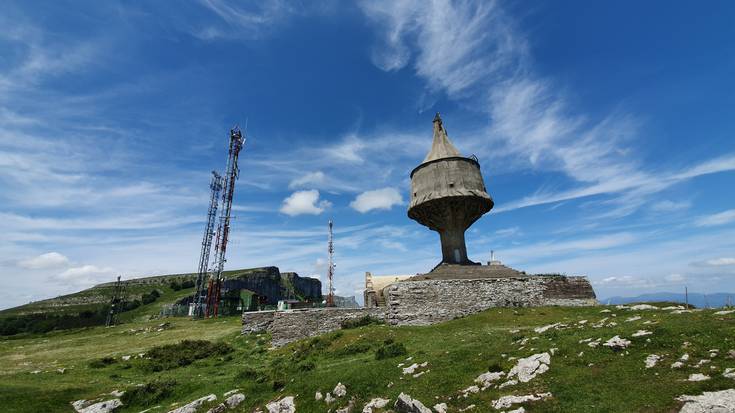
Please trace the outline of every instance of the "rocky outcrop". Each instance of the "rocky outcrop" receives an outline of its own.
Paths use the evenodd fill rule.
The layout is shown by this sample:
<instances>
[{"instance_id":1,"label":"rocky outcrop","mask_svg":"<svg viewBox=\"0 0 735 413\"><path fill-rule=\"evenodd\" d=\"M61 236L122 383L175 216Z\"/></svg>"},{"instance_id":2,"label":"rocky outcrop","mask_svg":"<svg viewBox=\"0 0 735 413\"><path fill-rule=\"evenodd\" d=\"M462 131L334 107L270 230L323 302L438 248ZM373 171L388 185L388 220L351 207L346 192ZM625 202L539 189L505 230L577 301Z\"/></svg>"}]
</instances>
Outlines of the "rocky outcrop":
<instances>
[{"instance_id":1,"label":"rocky outcrop","mask_svg":"<svg viewBox=\"0 0 735 413\"><path fill-rule=\"evenodd\" d=\"M292 272L281 273L277 267L263 267L235 273L227 276L224 283L224 290L235 290L246 289L266 298L266 304L275 305L280 300L295 298L317 302L322 301L321 288L321 283L317 278L302 277Z\"/></svg>"},{"instance_id":2,"label":"rocky outcrop","mask_svg":"<svg viewBox=\"0 0 735 413\"><path fill-rule=\"evenodd\" d=\"M401 392L395 403L394 408L396 412L401 413L432 413L430 409L424 405L419 400L413 399L408 395Z\"/></svg>"}]
</instances>

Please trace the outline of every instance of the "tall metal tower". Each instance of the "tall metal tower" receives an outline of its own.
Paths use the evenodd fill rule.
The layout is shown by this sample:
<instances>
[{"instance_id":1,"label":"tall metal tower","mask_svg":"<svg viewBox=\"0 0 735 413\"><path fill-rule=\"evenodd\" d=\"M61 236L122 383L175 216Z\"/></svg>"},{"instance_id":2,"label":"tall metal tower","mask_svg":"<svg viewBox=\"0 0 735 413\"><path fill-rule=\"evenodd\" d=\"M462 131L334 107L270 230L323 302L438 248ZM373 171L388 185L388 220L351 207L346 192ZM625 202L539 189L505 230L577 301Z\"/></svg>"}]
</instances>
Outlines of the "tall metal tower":
<instances>
[{"instance_id":1,"label":"tall metal tower","mask_svg":"<svg viewBox=\"0 0 735 413\"><path fill-rule=\"evenodd\" d=\"M105 325L108 327L117 324L117 317L118 313L122 310L123 300L123 286L121 282L121 276L118 276L114 286L110 306Z\"/></svg>"},{"instance_id":2,"label":"tall metal tower","mask_svg":"<svg viewBox=\"0 0 735 413\"><path fill-rule=\"evenodd\" d=\"M205 284L208 273L210 253L216 221L218 204L220 193L223 187L223 178L216 171L212 171L212 179L210 185L211 192L209 208L207 218L202 244L196 282L196 292L192 304L190 305L189 316L200 317L204 315L204 306L206 295L206 286Z\"/></svg>"},{"instance_id":3,"label":"tall metal tower","mask_svg":"<svg viewBox=\"0 0 735 413\"><path fill-rule=\"evenodd\" d=\"M224 191L222 195L222 211L221 211L215 247L216 255L214 265L214 273L210 277L207 295L207 306L205 314L207 317L212 316L216 317L218 314L218 308L220 299L224 265L226 261L226 251L229 235L232 203L234 194L235 182L238 178L239 174L238 160L240 151L243 147L245 140L239 128L236 125L230 132L230 140L227 164L224 177Z\"/></svg>"},{"instance_id":4,"label":"tall metal tower","mask_svg":"<svg viewBox=\"0 0 735 413\"><path fill-rule=\"evenodd\" d=\"M335 265L333 257L334 252L333 239L333 224L332 220L329 220L328 227L328 266L327 270L328 288L328 292L326 302L327 307L335 307L334 298L334 293L333 280Z\"/></svg>"}]
</instances>

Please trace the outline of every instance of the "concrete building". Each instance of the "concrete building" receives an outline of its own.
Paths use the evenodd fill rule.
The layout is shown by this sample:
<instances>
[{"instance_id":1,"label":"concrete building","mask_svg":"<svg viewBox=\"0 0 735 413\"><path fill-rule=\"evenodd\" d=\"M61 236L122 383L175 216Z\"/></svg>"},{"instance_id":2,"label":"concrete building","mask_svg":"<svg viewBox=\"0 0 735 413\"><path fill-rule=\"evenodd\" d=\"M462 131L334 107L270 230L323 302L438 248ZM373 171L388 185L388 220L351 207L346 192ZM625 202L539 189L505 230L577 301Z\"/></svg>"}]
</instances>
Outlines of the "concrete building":
<instances>
[{"instance_id":1,"label":"concrete building","mask_svg":"<svg viewBox=\"0 0 735 413\"><path fill-rule=\"evenodd\" d=\"M480 169L480 165L476 157L463 157L450 141L438 112L433 121L433 141L431 149L423 162L411 172L411 192L408 217L439 233L441 242L442 258L441 264L469 265L476 264L468 259L465 241L465 231L484 214L490 211L494 204L486 189Z\"/></svg>"}]
</instances>

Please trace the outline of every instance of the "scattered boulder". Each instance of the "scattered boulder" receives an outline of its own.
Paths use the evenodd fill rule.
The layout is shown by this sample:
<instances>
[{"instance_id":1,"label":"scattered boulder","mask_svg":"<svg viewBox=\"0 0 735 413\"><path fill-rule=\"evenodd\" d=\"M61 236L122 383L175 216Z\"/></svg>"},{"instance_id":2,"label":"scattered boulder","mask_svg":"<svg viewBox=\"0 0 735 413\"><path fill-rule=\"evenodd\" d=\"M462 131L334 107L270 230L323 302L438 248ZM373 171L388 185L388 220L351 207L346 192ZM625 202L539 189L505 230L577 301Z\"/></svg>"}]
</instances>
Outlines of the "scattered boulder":
<instances>
[{"instance_id":1,"label":"scattered boulder","mask_svg":"<svg viewBox=\"0 0 735 413\"><path fill-rule=\"evenodd\" d=\"M172 410L167 413L195 413L198 408L202 406L205 402L209 402L213 401L217 399L216 395L211 394L206 396L205 396L195 400L183 406L173 410Z\"/></svg>"},{"instance_id":2,"label":"scattered boulder","mask_svg":"<svg viewBox=\"0 0 735 413\"><path fill-rule=\"evenodd\" d=\"M409 374L414 374L415 370L419 367L419 364L415 363L403 369L402 370L402 371L404 375Z\"/></svg>"},{"instance_id":3,"label":"scattered boulder","mask_svg":"<svg viewBox=\"0 0 735 413\"><path fill-rule=\"evenodd\" d=\"M331 394L331 393L328 392L325 397L324 399L327 404L330 404L336 400Z\"/></svg>"},{"instance_id":4,"label":"scattered boulder","mask_svg":"<svg viewBox=\"0 0 735 413\"><path fill-rule=\"evenodd\" d=\"M492 400L492 404L495 409L501 409L510 407L514 404L525 403L525 402L542 400L549 398L553 395L550 393L538 393L540 394L535 394L519 396L511 395L502 397L496 400Z\"/></svg>"},{"instance_id":5,"label":"scattered boulder","mask_svg":"<svg viewBox=\"0 0 735 413\"><path fill-rule=\"evenodd\" d=\"M103 401L92 404L84 400L80 400L72 403L72 405L78 413L109 413L118 407L122 406L122 402L118 399L110 399L112 400Z\"/></svg>"},{"instance_id":6,"label":"scattered boulder","mask_svg":"<svg viewBox=\"0 0 735 413\"><path fill-rule=\"evenodd\" d=\"M288 396L276 401L272 402L266 405L266 407L269 413L296 413L296 408L293 396Z\"/></svg>"},{"instance_id":7,"label":"scattered boulder","mask_svg":"<svg viewBox=\"0 0 735 413\"><path fill-rule=\"evenodd\" d=\"M655 306L647 304L637 304L639 305L634 305L628 308L630 310L638 311L639 310L658 310L659 308Z\"/></svg>"},{"instance_id":8,"label":"scattered boulder","mask_svg":"<svg viewBox=\"0 0 735 413\"><path fill-rule=\"evenodd\" d=\"M231 395L225 399L225 403L227 407L231 409L236 407L245 400L245 395L241 393L237 393Z\"/></svg>"},{"instance_id":9,"label":"scattered boulder","mask_svg":"<svg viewBox=\"0 0 735 413\"><path fill-rule=\"evenodd\" d=\"M641 319L643 317L638 316L634 316L626 319L625 322L631 322L636 321Z\"/></svg>"},{"instance_id":10,"label":"scattered boulder","mask_svg":"<svg viewBox=\"0 0 735 413\"><path fill-rule=\"evenodd\" d=\"M371 400L370 400L364 407L362 411L364 413L372 413L373 408L379 408L377 409L383 408L388 404L390 400L388 399L379 398L375 398Z\"/></svg>"},{"instance_id":11,"label":"scattered boulder","mask_svg":"<svg viewBox=\"0 0 735 413\"><path fill-rule=\"evenodd\" d=\"M223 403L221 403L216 406L208 410L207 413L223 413L227 410L227 406Z\"/></svg>"},{"instance_id":12,"label":"scattered boulder","mask_svg":"<svg viewBox=\"0 0 735 413\"><path fill-rule=\"evenodd\" d=\"M315 400L318 401L323 399L323 396L321 392L319 391L318 390L315 394Z\"/></svg>"},{"instance_id":13,"label":"scattered boulder","mask_svg":"<svg viewBox=\"0 0 735 413\"><path fill-rule=\"evenodd\" d=\"M632 334L632 337L640 337L649 335L653 334L652 332L645 330L638 330L637 332Z\"/></svg>"},{"instance_id":14,"label":"scattered boulder","mask_svg":"<svg viewBox=\"0 0 735 413\"><path fill-rule=\"evenodd\" d=\"M652 355L648 355L644 362L647 369L654 367L657 363L662 357L658 355L654 354L650 354Z\"/></svg>"},{"instance_id":15,"label":"scattered boulder","mask_svg":"<svg viewBox=\"0 0 735 413\"><path fill-rule=\"evenodd\" d=\"M408 394L400 393L394 405L394 408L397 413L432 413L430 409L425 406L418 400L412 399Z\"/></svg>"},{"instance_id":16,"label":"scattered boulder","mask_svg":"<svg viewBox=\"0 0 735 413\"><path fill-rule=\"evenodd\" d=\"M700 373L696 373L690 375L687 380L691 382L696 382L709 380L711 378L708 376Z\"/></svg>"},{"instance_id":17,"label":"scattered boulder","mask_svg":"<svg viewBox=\"0 0 735 413\"><path fill-rule=\"evenodd\" d=\"M723 376L727 378L735 379L735 368L725 368L727 369L723 372Z\"/></svg>"},{"instance_id":18,"label":"scattered boulder","mask_svg":"<svg viewBox=\"0 0 735 413\"><path fill-rule=\"evenodd\" d=\"M447 404L445 403L440 403L433 406L433 408L436 413L446 413L447 411Z\"/></svg>"},{"instance_id":19,"label":"scattered boulder","mask_svg":"<svg viewBox=\"0 0 735 413\"><path fill-rule=\"evenodd\" d=\"M673 369L678 369L683 367L684 365L685 364L680 361L677 361L673 363L671 365L672 370Z\"/></svg>"},{"instance_id":20,"label":"scattered boulder","mask_svg":"<svg viewBox=\"0 0 735 413\"><path fill-rule=\"evenodd\" d=\"M603 345L609 347L614 350L621 350L626 348L632 343L628 340L620 337L617 335L606 341Z\"/></svg>"},{"instance_id":21,"label":"scattered boulder","mask_svg":"<svg viewBox=\"0 0 735 413\"><path fill-rule=\"evenodd\" d=\"M735 310L721 310L723 311L719 311L712 313L715 315L726 315L728 314L735 313Z\"/></svg>"},{"instance_id":22,"label":"scattered boulder","mask_svg":"<svg viewBox=\"0 0 735 413\"><path fill-rule=\"evenodd\" d=\"M239 389L233 389L223 394L224 397L229 397L229 396L239 392Z\"/></svg>"},{"instance_id":23,"label":"scattered boulder","mask_svg":"<svg viewBox=\"0 0 735 413\"><path fill-rule=\"evenodd\" d=\"M550 329L554 328L557 329L561 328L566 327L566 325L562 323L554 323L552 324L540 327L534 328L534 332L538 333L540 334L545 332Z\"/></svg>"},{"instance_id":24,"label":"scattered boulder","mask_svg":"<svg viewBox=\"0 0 735 413\"><path fill-rule=\"evenodd\" d=\"M696 396L683 395L676 399L685 403L679 413L716 413L721 412L723 413L735 411L735 389L726 390L711 392L704 392L702 395Z\"/></svg>"},{"instance_id":25,"label":"scattered boulder","mask_svg":"<svg viewBox=\"0 0 735 413\"><path fill-rule=\"evenodd\" d=\"M516 377L519 381L524 383L529 381L538 375L548 371L550 362L550 356L547 352L543 353L535 354L529 357L518 359L517 365L513 367L508 374L508 378Z\"/></svg>"},{"instance_id":26,"label":"scattered boulder","mask_svg":"<svg viewBox=\"0 0 735 413\"><path fill-rule=\"evenodd\" d=\"M347 393L346 386L339 382L335 387L333 391L333 393L337 398L342 397L346 395Z\"/></svg>"},{"instance_id":27,"label":"scattered boulder","mask_svg":"<svg viewBox=\"0 0 735 413\"><path fill-rule=\"evenodd\" d=\"M500 379L506 373L502 372L488 372L484 373L477 377L474 381L482 386L482 390L489 388L492 384L494 382Z\"/></svg>"}]
</instances>

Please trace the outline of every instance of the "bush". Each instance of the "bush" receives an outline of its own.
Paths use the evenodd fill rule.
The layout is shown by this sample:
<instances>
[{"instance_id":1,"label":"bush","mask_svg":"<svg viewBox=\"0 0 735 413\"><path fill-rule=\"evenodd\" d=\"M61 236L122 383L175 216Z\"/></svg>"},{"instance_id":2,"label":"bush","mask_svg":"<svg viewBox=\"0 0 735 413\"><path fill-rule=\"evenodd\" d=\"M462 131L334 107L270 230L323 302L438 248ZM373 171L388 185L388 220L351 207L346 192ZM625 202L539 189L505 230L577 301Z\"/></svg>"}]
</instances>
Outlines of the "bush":
<instances>
[{"instance_id":1,"label":"bush","mask_svg":"<svg viewBox=\"0 0 735 413\"><path fill-rule=\"evenodd\" d=\"M89 363L89 367L97 369L98 368L103 368L113 364L117 363L118 360L115 358L107 356L97 360L93 360L93 361Z\"/></svg>"},{"instance_id":2,"label":"bush","mask_svg":"<svg viewBox=\"0 0 735 413\"><path fill-rule=\"evenodd\" d=\"M370 315L366 315L359 318L350 319L346 319L341 322L341 329L348 329L375 324L381 324L382 321Z\"/></svg>"},{"instance_id":3,"label":"bush","mask_svg":"<svg viewBox=\"0 0 735 413\"><path fill-rule=\"evenodd\" d=\"M225 343L215 343L205 340L183 340L180 343L154 347L148 352L145 366L150 370L155 371L159 371L168 370L191 364L196 360L217 356L223 356L233 351L232 347Z\"/></svg>"},{"instance_id":4,"label":"bush","mask_svg":"<svg viewBox=\"0 0 735 413\"><path fill-rule=\"evenodd\" d=\"M195 287L195 281L193 280L185 280L181 283L181 287L182 289L193 288Z\"/></svg>"},{"instance_id":5,"label":"bush","mask_svg":"<svg viewBox=\"0 0 735 413\"><path fill-rule=\"evenodd\" d=\"M141 300L143 305L149 304L154 302L160 297L160 293L159 291L154 289L150 292L141 296Z\"/></svg>"},{"instance_id":6,"label":"bush","mask_svg":"<svg viewBox=\"0 0 735 413\"><path fill-rule=\"evenodd\" d=\"M362 353L370 351L372 349L372 345L370 343L362 342L355 342L357 343L352 343L345 346L336 350L334 354L339 356L343 356Z\"/></svg>"},{"instance_id":7,"label":"bush","mask_svg":"<svg viewBox=\"0 0 735 413\"><path fill-rule=\"evenodd\" d=\"M175 380L170 379L166 380L156 380L149 382L142 386L136 387L129 389L122 395L121 400L124 405L150 406L164 399L172 394L176 384Z\"/></svg>"},{"instance_id":8,"label":"bush","mask_svg":"<svg viewBox=\"0 0 735 413\"><path fill-rule=\"evenodd\" d=\"M501 372L504 370L501 365L497 363L493 363L489 365L488 370L490 372Z\"/></svg>"},{"instance_id":9,"label":"bush","mask_svg":"<svg viewBox=\"0 0 735 413\"><path fill-rule=\"evenodd\" d=\"M375 356L376 360L391 358L406 355L407 351L405 347L402 343L396 342L392 342L389 344L385 344L378 349Z\"/></svg>"},{"instance_id":10,"label":"bush","mask_svg":"<svg viewBox=\"0 0 735 413\"><path fill-rule=\"evenodd\" d=\"M313 370L316 366L314 362L310 360L307 360L297 364L297 370L304 372L308 371Z\"/></svg>"}]
</instances>

